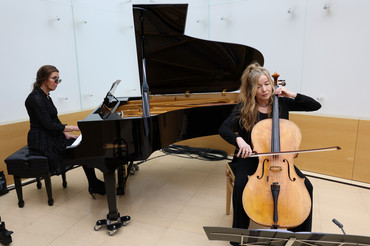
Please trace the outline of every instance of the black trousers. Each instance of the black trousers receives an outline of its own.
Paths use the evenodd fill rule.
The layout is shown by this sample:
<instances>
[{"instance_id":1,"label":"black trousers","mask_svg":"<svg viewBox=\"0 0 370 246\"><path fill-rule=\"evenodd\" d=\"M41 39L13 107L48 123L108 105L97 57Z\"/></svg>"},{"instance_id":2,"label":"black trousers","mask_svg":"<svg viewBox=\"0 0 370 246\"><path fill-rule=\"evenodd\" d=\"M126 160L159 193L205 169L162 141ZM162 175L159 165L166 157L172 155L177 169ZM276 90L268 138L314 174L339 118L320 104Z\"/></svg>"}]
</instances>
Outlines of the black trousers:
<instances>
[{"instance_id":1,"label":"black trousers","mask_svg":"<svg viewBox=\"0 0 370 246\"><path fill-rule=\"evenodd\" d=\"M250 224L250 219L246 213L243 207L242 200L242 195L245 187L248 181L248 175L254 174L257 168L258 164L258 158L249 158L245 159L239 158L235 158L230 165L233 170L235 177L233 193L233 223L232 227L237 228L248 229ZM297 167L295 167L296 174L305 179L304 183L310 195L311 199L311 210L309 216L300 226L293 228L288 229L293 232L303 231L307 232L311 232L312 228L312 216L313 194L313 187L311 183Z\"/></svg>"}]
</instances>

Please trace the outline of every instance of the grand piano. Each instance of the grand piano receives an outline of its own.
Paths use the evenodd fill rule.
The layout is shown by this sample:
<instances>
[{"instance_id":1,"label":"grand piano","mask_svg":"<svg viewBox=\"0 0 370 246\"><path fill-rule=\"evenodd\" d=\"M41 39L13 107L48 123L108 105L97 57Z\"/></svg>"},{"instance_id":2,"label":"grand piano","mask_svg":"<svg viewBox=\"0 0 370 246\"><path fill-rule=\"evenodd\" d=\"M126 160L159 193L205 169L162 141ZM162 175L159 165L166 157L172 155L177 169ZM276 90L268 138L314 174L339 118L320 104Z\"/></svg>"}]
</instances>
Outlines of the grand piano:
<instances>
[{"instance_id":1,"label":"grand piano","mask_svg":"<svg viewBox=\"0 0 370 246\"><path fill-rule=\"evenodd\" d=\"M113 91L120 81L115 82L103 102L83 120L77 122L81 131L82 139L79 144L66 150L64 157L66 163L73 162L100 169L103 173L106 188L109 213L106 219L98 220L95 226L95 230L106 224L109 235L113 235L119 227L128 223L131 217L127 216L120 217L116 203L116 192L123 194L125 183L129 174L121 170L128 170L135 161L146 160L154 151L162 149L178 141L199 137L217 134L219 126L231 112L235 105L237 94L232 92L239 89L241 74L246 67L253 62L259 62L262 66L264 61L263 56L258 50L244 45L210 41L195 38L184 35L188 4L158 4L153 5L133 5L133 11L137 50L137 54L142 93L141 97L127 97L114 95ZM117 191L116 186L115 171L119 170Z\"/></svg>"}]
</instances>

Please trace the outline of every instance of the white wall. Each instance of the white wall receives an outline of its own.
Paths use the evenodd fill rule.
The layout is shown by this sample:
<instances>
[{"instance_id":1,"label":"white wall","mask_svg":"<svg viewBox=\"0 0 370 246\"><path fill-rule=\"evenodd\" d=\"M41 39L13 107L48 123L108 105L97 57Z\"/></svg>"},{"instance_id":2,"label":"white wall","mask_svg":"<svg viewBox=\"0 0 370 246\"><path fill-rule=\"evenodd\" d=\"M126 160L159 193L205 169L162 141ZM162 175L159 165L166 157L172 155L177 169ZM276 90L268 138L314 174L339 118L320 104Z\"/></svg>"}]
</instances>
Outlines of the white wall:
<instances>
[{"instance_id":1,"label":"white wall","mask_svg":"<svg viewBox=\"0 0 370 246\"><path fill-rule=\"evenodd\" d=\"M53 3L46 1L24 0L11 0L7 1L0 1L0 80L1 86L0 107L0 122L11 121L28 118L24 105L25 98L31 92L32 84L35 80L37 70L41 65L48 64L56 65L60 69L63 82L56 93L52 95L54 101L60 111L65 111L74 110L79 107L80 102L78 86L78 81L75 52L71 7L67 4ZM57 22L57 15L62 19ZM66 96L69 100L65 100Z\"/></svg>"},{"instance_id":2,"label":"white wall","mask_svg":"<svg viewBox=\"0 0 370 246\"><path fill-rule=\"evenodd\" d=\"M51 95L60 114L95 108L101 103L112 83L118 79L122 80L117 92L122 95L133 96L141 95L137 71L136 52L132 14L132 3L128 1L77 0L3 0L0 3L0 29L1 33L0 46L0 77L1 89L0 103L5 106L0 108L0 124L29 119L23 103L30 92L39 67L46 64L53 64L59 69L62 82Z\"/></svg>"},{"instance_id":3,"label":"white wall","mask_svg":"<svg viewBox=\"0 0 370 246\"><path fill-rule=\"evenodd\" d=\"M30 92L38 68L46 63L58 66L63 81L51 95L60 114L94 108L100 104L112 82L118 79L123 80L116 92L120 96L131 96L140 95L132 14L132 4L189 3L186 31L187 35L199 38L248 45L261 51L265 58L265 65L271 72L278 71L287 82L287 87L291 90L304 93L320 99L323 107L318 113L327 115L360 118L370 118L370 102L367 70L370 51L370 29L366 26L370 19L367 13L370 9L370 2L365 0L240 0L212 0L168 1L150 0L144 1L114 0L0 0L0 77L1 93L0 124L24 120L28 118L24 105L24 100Z\"/></svg>"}]
</instances>

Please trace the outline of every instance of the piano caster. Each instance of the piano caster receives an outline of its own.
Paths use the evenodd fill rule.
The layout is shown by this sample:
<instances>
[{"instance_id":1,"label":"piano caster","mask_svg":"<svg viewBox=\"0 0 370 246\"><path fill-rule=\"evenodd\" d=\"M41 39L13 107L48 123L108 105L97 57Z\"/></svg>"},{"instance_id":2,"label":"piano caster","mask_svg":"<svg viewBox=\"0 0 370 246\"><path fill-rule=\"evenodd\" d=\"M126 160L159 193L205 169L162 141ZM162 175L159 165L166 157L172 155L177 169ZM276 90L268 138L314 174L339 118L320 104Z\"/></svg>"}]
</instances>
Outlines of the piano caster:
<instances>
[{"instance_id":1,"label":"piano caster","mask_svg":"<svg viewBox=\"0 0 370 246\"><path fill-rule=\"evenodd\" d=\"M136 172L137 171L139 170L139 166L137 164L133 164L133 165L130 170L129 174L132 175L134 175Z\"/></svg>"},{"instance_id":2,"label":"piano caster","mask_svg":"<svg viewBox=\"0 0 370 246\"><path fill-rule=\"evenodd\" d=\"M133 168L131 168L129 172L130 175L135 175L135 169Z\"/></svg>"},{"instance_id":3,"label":"piano caster","mask_svg":"<svg viewBox=\"0 0 370 246\"><path fill-rule=\"evenodd\" d=\"M98 220L95 225L94 228L95 231L99 231L103 225L106 225L106 227L110 236L113 236L116 232L121 226L125 226L130 222L131 218L130 216L124 216L120 217L118 212L118 219L116 220L112 220L108 219Z\"/></svg>"},{"instance_id":4,"label":"piano caster","mask_svg":"<svg viewBox=\"0 0 370 246\"><path fill-rule=\"evenodd\" d=\"M111 230L107 232L109 233L108 234L111 236L113 236L115 234L116 230Z\"/></svg>"}]
</instances>

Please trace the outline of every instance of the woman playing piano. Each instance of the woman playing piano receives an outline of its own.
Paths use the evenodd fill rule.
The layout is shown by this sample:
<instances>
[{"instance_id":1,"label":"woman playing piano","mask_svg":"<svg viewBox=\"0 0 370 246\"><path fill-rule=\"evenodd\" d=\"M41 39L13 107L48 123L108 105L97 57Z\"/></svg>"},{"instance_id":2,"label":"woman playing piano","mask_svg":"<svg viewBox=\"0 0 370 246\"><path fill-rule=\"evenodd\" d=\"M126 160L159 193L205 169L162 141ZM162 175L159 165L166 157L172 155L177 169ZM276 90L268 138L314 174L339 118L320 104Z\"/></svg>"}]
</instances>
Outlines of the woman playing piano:
<instances>
[{"instance_id":1,"label":"woman playing piano","mask_svg":"<svg viewBox=\"0 0 370 246\"><path fill-rule=\"evenodd\" d=\"M48 157L49 161L50 170L52 174L61 175L64 171L61 155L62 151L69 145L71 145L78 136L76 135L72 135L71 132L78 131L80 129L76 126L71 126L62 124L57 115L57 110L49 96L50 92L55 90L60 82L58 69L56 67L49 65L45 65L40 68L37 73L36 81L33 86L33 90L28 96L25 102L25 104L30 120L30 128L27 141L29 150L31 151ZM89 186L88 190L90 194L96 193L102 195L106 194L104 182L98 179L95 174L95 170L92 168L83 167L88 180Z\"/></svg>"},{"instance_id":2,"label":"woman playing piano","mask_svg":"<svg viewBox=\"0 0 370 246\"><path fill-rule=\"evenodd\" d=\"M289 111L313 111L317 110L321 107L320 103L309 97L298 93L291 92L283 87L278 87L275 91L272 79L268 70L258 64L252 64L245 69L241 78L241 87L237 105L229 117L223 123L219 129L219 134L228 142L236 146L235 155L231 164L233 168L235 176L235 180L233 194L233 227L248 229L250 220L244 210L242 203L242 194L248 181L248 175L251 175L255 172L258 165L258 157L247 158L252 154L251 131L254 125L259 121L270 117L272 110L272 98L274 94L278 94L279 98L280 113L278 117L288 119L289 115ZM299 226L289 230L296 231L311 231L312 223L312 209L309 217ZM305 184L310 194L312 201L312 194L313 188L309 180L306 177ZM295 167L296 172L301 177L305 176ZM233 131L236 130L237 134Z\"/></svg>"}]
</instances>

